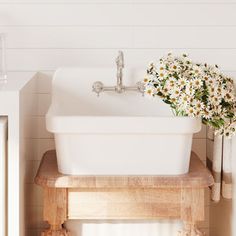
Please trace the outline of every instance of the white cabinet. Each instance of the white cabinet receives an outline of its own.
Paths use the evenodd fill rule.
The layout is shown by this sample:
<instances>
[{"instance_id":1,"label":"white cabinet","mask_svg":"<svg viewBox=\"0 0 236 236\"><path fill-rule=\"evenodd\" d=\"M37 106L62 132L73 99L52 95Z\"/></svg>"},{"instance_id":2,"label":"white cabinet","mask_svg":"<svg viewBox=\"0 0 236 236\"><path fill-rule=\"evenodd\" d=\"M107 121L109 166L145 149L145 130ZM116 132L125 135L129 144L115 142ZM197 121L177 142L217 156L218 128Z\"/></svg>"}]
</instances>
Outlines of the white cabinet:
<instances>
[{"instance_id":1,"label":"white cabinet","mask_svg":"<svg viewBox=\"0 0 236 236\"><path fill-rule=\"evenodd\" d=\"M33 72L8 72L8 81L0 87L0 164L0 236L6 236L2 233L6 228L2 226L4 218L7 226L7 228L7 236L24 236L26 235L25 228L25 200L24 196L25 182L26 156L31 154L25 152L27 145L26 139L32 137L30 128L29 127L29 117L32 116L35 105L34 90L37 77ZM5 206L2 195L5 190L5 175L7 175L7 218L6 220L2 206ZM3 134L6 134L7 131L7 149L3 149L6 138L3 139ZM2 162L7 160L7 171L3 172L5 163ZM2 158L7 152L7 159Z\"/></svg>"},{"instance_id":2,"label":"white cabinet","mask_svg":"<svg viewBox=\"0 0 236 236\"><path fill-rule=\"evenodd\" d=\"M0 117L0 234L1 236L5 236L6 234L6 173L7 175L6 170L7 150L7 117Z\"/></svg>"}]
</instances>

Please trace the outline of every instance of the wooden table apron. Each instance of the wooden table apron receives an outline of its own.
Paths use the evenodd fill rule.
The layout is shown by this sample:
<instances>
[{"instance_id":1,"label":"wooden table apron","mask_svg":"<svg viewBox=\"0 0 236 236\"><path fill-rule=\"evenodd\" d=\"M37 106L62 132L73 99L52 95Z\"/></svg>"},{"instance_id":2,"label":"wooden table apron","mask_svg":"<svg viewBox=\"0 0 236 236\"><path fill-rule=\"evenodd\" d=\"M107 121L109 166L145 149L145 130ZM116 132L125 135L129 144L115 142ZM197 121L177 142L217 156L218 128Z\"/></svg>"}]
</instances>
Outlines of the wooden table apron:
<instances>
[{"instance_id":1,"label":"wooden table apron","mask_svg":"<svg viewBox=\"0 0 236 236\"><path fill-rule=\"evenodd\" d=\"M58 171L55 151L49 151L44 154L37 174L35 178L35 182L44 188L44 220L50 224L50 229L41 234L45 236L53 235L58 236L65 235L69 235L68 231L61 226L68 219L130 219L180 219L184 221L184 229L178 234L193 236L202 234L196 229L196 222L204 220L204 189L213 184L213 177L200 161L196 154L192 153L191 157L190 170L188 174L176 176L72 176L60 174Z\"/></svg>"}]
</instances>

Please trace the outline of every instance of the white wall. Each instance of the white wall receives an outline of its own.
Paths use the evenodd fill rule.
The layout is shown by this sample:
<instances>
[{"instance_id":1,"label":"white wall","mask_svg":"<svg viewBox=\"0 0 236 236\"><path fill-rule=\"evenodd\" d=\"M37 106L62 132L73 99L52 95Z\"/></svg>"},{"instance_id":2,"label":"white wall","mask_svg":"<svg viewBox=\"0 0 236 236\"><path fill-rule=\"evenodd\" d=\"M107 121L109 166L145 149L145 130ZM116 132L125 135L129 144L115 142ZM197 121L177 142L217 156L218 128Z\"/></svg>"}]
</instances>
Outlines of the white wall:
<instances>
[{"instance_id":1,"label":"white wall","mask_svg":"<svg viewBox=\"0 0 236 236\"><path fill-rule=\"evenodd\" d=\"M6 210L7 210L6 206L7 202L6 200L7 192L6 194L7 189L6 180L7 173L6 169L7 165L6 166L7 160L7 117L0 117L0 235L5 235L7 226L6 228L7 223L6 216Z\"/></svg>"},{"instance_id":2,"label":"white wall","mask_svg":"<svg viewBox=\"0 0 236 236\"><path fill-rule=\"evenodd\" d=\"M28 235L39 235L39 231L46 225L41 221L42 215L42 190L33 184L33 179L44 151L54 147L52 136L45 131L44 116L50 101L50 86L51 74L59 66L106 66L114 65L114 60L118 49L123 49L125 53L125 63L129 66L140 66L144 67L152 60L156 60L171 49L177 53L187 52L194 59L221 65L224 70L236 75L235 63L236 57L236 0L208 0L204 1L194 0L87 0L0 0L0 31L7 32L7 63L9 71L42 71L38 76L38 82L36 102L38 106L33 115L34 128L31 140L28 140L32 148L26 162L26 193L27 212L26 217ZM205 130L195 138L193 147L204 162L206 155L206 139ZM208 231L209 226L207 221L201 226Z\"/></svg>"}]
</instances>

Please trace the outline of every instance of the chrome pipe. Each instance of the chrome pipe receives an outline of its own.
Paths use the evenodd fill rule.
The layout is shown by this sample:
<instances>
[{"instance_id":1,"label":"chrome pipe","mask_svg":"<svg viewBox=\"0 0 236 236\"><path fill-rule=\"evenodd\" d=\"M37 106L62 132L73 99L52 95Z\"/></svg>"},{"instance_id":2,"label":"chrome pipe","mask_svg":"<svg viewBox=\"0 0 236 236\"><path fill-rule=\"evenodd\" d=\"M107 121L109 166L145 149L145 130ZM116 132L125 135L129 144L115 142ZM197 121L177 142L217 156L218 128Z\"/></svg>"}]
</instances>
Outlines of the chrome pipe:
<instances>
[{"instance_id":1,"label":"chrome pipe","mask_svg":"<svg viewBox=\"0 0 236 236\"><path fill-rule=\"evenodd\" d=\"M136 86L124 86L123 83L123 77L124 59L124 55L122 51L119 51L116 59L117 71L117 82L116 86L104 86L104 85L101 81L97 81L93 83L92 89L93 93L94 91L98 97L101 92L109 91L113 91L117 93L122 93L126 91L136 91L142 93L143 96L145 88L144 85L141 81L137 82Z\"/></svg>"}]
</instances>

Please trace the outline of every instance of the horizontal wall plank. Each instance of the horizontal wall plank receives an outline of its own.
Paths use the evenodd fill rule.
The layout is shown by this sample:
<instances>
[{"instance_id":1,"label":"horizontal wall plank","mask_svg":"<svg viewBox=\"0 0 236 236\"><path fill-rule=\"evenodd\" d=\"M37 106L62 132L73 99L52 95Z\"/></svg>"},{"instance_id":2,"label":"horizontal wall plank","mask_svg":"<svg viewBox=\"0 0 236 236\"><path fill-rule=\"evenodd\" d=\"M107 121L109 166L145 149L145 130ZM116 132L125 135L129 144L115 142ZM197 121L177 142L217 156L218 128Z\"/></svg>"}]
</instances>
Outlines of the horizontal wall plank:
<instances>
[{"instance_id":1,"label":"horizontal wall plank","mask_svg":"<svg viewBox=\"0 0 236 236\"><path fill-rule=\"evenodd\" d=\"M7 66L9 71L30 71L53 70L59 67L77 66L86 67L92 67L103 66L101 67L111 66L115 67L115 63L114 60L117 55L117 49L17 49L7 49ZM185 49L175 49L172 53L180 54L184 52L189 53L192 59L198 62L207 62L211 64L217 64L224 70L235 71L236 49ZM147 64L152 61L157 61L162 56L169 52L171 49L124 49L125 57L125 64L126 66L146 68Z\"/></svg>"},{"instance_id":2,"label":"horizontal wall plank","mask_svg":"<svg viewBox=\"0 0 236 236\"><path fill-rule=\"evenodd\" d=\"M44 221L43 220L43 207L41 206L29 206L25 208L27 209L26 210L25 214L27 229L31 231L27 232L31 234L25 235L27 236L38 236L34 234L33 235L31 230L33 230L40 229L42 233L42 229L48 228L48 224ZM32 232L35 233L35 231Z\"/></svg>"},{"instance_id":3,"label":"horizontal wall plank","mask_svg":"<svg viewBox=\"0 0 236 236\"><path fill-rule=\"evenodd\" d=\"M7 37L7 47L10 48L115 48L119 47L124 48L129 48L133 47L134 43L133 36L133 31L131 27L84 27L86 26L76 27L71 26L61 27L54 26L52 27L0 27L0 32L6 33Z\"/></svg>"},{"instance_id":4,"label":"horizontal wall plank","mask_svg":"<svg viewBox=\"0 0 236 236\"><path fill-rule=\"evenodd\" d=\"M34 183L34 179L35 177L40 164L40 161L36 160L38 161L26 161L25 165L26 165L25 179L25 183L28 184L32 184Z\"/></svg>"},{"instance_id":5,"label":"horizontal wall plank","mask_svg":"<svg viewBox=\"0 0 236 236\"><path fill-rule=\"evenodd\" d=\"M29 149L26 156L26 160L31 161L36 160L40 161L44 153L49 150L55 149L55 145L54 140L53 138L46 139L48 138L42 138L42 139L38 137L39 138L29 139L29 140L26 145L31 145L30 147L28 146L28 150ZM41 128L43 129L46 127L42 125ZM43 117L37 117L40 119ZM49 105L51 104L46 104Z\"/></svg>"},{"instance_id":6,"label":"horizontal wall plank","mask_svg":"<svg viewBox=\"0 0 236 236\"><path fill-rule=\"evenodd\" d=\"M192 48L236 48L236 27L189 27L164 27L158 26L160 27L134 27L134 42L136 48L187 48L185 49Z\"/></svg>"},{"instance_id":7,"label":"horizontal wall plank","mask_svg":"<svg viewBox=\"0 0 236 236\"><path fill-rule=\"evenodd\" d=\"M35 184L25 184L25 190L27 193L25 197L26 198L27 206L31 206L31 207L35 206L39 206L43 207L43 189L42 187Z\"/></svg>"},{"instance_id":8,"label":"horizontal wall plank","mask_svg":"<svg viewBox=\"0 0 236 236\"><path fill-rule=\"evenodd\" d=\"M46 140L54 138L53 134L48 132L46 128L46 125L45 116L35 116L35 118L34 116L32 120L33 124L32 122L32 127L34 127L34 128L32 136L33 139L48 139Z\"/></svg>"},{"instance_id":9,"label":"horizontal wall plank","mask_svg":"<svg viewBox=\"0 0 236 236\"><path fill-rule=\"evenodd\" d=\"M170 4L197 4L201 3L202 4L213 4L217 3L226 4L232 4L236 3L236 1L234 0L206 0L208 1L200 0L145 0L96 0L0 0L0 3L9 4L9 3L14 4L19 4L17 3L26 4L40 4L44 3L51 4L51 3L58 4L62 3L71 4L89 4L93 3L104 4L114 4L118 3L127 4L133 3L134 4L163 4L161 3Z\"/></svg>"},{"instance_id":10,"label":"horizontal wall plank","mask_svg":"<svg viewBox=\"0 0 236 236\"><path fill-rule=\"evenodd\" d=\"M202 138L204 139L193 139L192 148L192 149L198 156L202 161L206 161L206 138Z\"/></svg>"},{"instance_id":11,"label":"horizontal wall plank","mask_svg":"<svg viewBox=\"0 0 236 236\"><path fill-rule=\"evenodd\" d=\"M160 26L156 27L152 26L146 27L133 26L135 27L126 26L120 27L104 26L98 27L74 26L65 26L45 27L41 26L37 27L0 27L0 32L5 32L7 35L7 47L10 48L67 48L146 48L236 48L236 27L191 27L187 26L183 27L166 27Z\"/></svg>"},{"instance_id":12,"label":"horizontal wall plank","mask_svg":"<svg viewBox=\"0 0 236 236\"><path fill-rule=\"evenodd\" d=\"M194 134L193 137L195 139L205 139L206 137L206 125L202 125L202 128L200 132Z\"/></svg>"},{"instance_id":13,"label":"horizontal wall plank","mask_svg":"<svg viewBox=\"0 0 236 236\"><path fill-rule=\"evenodd\" d=\"M137 25L141 26L148 25L232 25L236 25L236 4L65 4L0 4L0 25L117 25Z\"/></svg>"}]
</instances>

